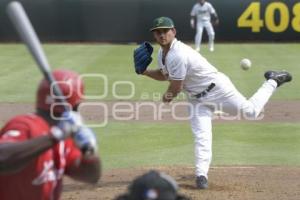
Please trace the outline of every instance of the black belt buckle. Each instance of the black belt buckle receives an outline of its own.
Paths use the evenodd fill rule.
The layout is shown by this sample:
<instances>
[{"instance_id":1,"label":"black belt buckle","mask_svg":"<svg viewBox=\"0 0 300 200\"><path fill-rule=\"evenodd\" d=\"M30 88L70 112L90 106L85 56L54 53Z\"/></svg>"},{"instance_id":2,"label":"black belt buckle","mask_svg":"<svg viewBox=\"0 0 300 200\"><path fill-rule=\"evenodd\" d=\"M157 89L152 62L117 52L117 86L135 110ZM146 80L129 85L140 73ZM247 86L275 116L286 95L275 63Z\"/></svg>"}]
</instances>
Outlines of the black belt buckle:
<instances>
[{"instance_id":1,"label":"black belt buckle","mask_svg":"<svg viewBox=\"0 0 300 200\"><path fill-rule=\"evenodd\" d=\"M195 95L196 98L201 98L207 95L207 93L211 91L215 86L215 83L212 83L207 87L208 88L203 91Z\"/></svg>"}]
</instances>

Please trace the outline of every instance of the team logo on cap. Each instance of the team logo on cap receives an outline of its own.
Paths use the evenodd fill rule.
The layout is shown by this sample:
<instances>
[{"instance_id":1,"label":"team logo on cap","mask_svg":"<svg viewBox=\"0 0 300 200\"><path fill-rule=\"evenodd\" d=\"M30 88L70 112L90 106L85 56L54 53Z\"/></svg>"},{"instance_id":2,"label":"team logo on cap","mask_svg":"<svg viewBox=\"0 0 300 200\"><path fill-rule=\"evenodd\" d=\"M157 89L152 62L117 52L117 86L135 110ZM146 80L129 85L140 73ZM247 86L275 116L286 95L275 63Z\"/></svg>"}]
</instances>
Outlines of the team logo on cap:
<instances>
[{"instance_id":1,"label":"team logo on cap","mask_svg":"<svg viewBox=\"0 0 300 200\"><path fill-rule=\"evenodd\" d=\"M162 17L157 20L157 25L155 26L157 26L161 25L164 21L164 19Z\"/></svg>"}]
</instances>

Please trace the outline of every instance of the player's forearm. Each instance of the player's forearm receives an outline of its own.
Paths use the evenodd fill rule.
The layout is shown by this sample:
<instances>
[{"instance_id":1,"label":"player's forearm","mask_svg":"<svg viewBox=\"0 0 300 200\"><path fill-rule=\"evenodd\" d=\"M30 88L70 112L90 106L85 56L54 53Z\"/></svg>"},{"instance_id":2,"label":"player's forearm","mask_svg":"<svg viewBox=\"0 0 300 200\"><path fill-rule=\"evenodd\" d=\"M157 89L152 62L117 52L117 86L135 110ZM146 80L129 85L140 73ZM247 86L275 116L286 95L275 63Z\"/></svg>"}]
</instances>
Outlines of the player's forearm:
<instances>
[{"instance_id":1,"label":"player's forearm","mask_svg":"<svg viewBox=\"0 0 300 200\"><path fill-rule=\"evenodd\" d=\"M147 70L142 74L156 80L163 81L167 80L167 79L162 73L159 69L153 70L149 70L149 69Z\"/></svg>"},{"instance_id":2,"label":"player's forearm","mask_svg":"<svg viewBox=\"0 0 300 200\"><path fill-rule=\"evenodd\" d=\"M80 164L75 164L71 167L68 169L68 173L67 174L74 179L80 181L88 183L93 184L97 183L101 176L101 161L99 157L97 156L92 156L94 157L84 158L78 163Z\"/></svg>"},{"instance_id":3,"label":"player's forearm","mask_svg":"<svg viewBox=\"0 0 300 200\"><path fill-rule=\"evenodd\" d=\"M177 91L168 90L164 93L162 101L165 103L169 103L170 102L176 97L178 97L176 96L180 93Z\"/></svg>"},{"instance_id":4,"label":"player's forearm","mask_svg":"<svg viewBox=\"0 0 300 200\"><path fill-rule=\"evenodd\" d=\"M216 19L218 19L218 14L216 12L213 14Z\"/></svg>"},{"instance_id":5,"label":"player's forearm","mask_svg":"<svg viewBox=\"0 0 300 200\"><path fill-rule=\"evenodd\" d=\"M195 16L191 16L190 23L191 27L194 28L195 28L196 21L196 17Z\"/></svg>"},{"instance_id":6,"label":"player's forearm","mask_svg":"<svg viewBox=\"0 0 300 200\"><path fill-rule=\"evenodd\" d=\"M170 84L166 92L164 93L162 101L166 103L170 102L181 92L183 84L183 81L179 80L172 80L170 83Z\"/></svg>"},{"instance_id":7,"label":"player's forearm","mask_svg":"<svg viewBox=\"0 0 300 200\"><path fill-rule=\"evenodd\" d=\"M47 135L48 136L43 136L35 138L32 139L24 142L17 142L0 144L0 174L13 173L18 171L22 169L33 159L45 151L52 147L55 143L55 141L51 136Z\"/></svg>"}]
</instances>

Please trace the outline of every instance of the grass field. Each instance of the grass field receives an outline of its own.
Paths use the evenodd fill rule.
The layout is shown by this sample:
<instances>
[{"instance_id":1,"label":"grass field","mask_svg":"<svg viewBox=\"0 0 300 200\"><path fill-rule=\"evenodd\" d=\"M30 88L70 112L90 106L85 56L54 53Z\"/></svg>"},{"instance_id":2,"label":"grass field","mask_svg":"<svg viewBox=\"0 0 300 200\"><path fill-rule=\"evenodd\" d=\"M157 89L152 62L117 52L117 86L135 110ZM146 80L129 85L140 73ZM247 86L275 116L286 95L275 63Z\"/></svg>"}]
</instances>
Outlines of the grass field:
<instances>
[{"instance_id":1,"label":"grass field","mask_svg":"<svg viewBox=\"0 0 300 200\"><path fill-rule=\"evenodd\" d=\"M100 135L100 142L105 168L111 168L141 166L166 165L191 165L194 163L193 144L193 137L188 124L154 124L136 123L132 124L124 123L112 123L103 129L99 130ZM271 123L265 124L243 123L239 124L235 123L230 125L226 124L217 124L214 126L213 153L213 165L300 165L300 151L299 147L300 137L299 124L281 124Z\"/></svg>"},{"instance_id":2,"label":"grass field","mask_svg":"<svg viewBox=\"0 0 300 200\"><path fill-rule=\"evenodd\" d=\"M85 44L47 44L44 47L53 68L62 68L73 69L81 73L99 73L107 76L108 81L107 85L102 79L86 79L87 89L87 94L92 95L102 95L105 87L109 93L104 98L104 100L115 100L112 94L114 84L118 81L132 81L134 84L134 99L140 99L144 92L151 94L163 92L165 88L162 83L148 80L135 74L133 68L132 52L136 45L113 45ZM261 84L263 80L263 73L269 69L284 69L290 71L294 76L293 84L291 84L283 90L280 90L271 98L276 99L300 99L300 95L296 92L300 85L300 82L296 80L300 76L299 63L299 58L300 44L217 44L215 53L210 53L204 47L202 54L221 71L227 74L232 80L240 91L246 96L250 96ZM0 44L0 93L6 95L2 95L0 100L7 102L34 102L33 98L38 81L41 79L41 75L32 59L23 45L19 44ZM244 56L252 60L253 66L250 71L243 71L239 66L239 62ZM120 95L130 93L128 85L117 87L117 93ZM154 60L151 65L152 69L156 67L155 55ZM159 48L155 46L156 52Z\"/></svg>"},{"instance_id":3,"label":"grass field","mask_svg":"<svg viewBox=\"0 0 300 200\"><path fill-rule=\"evenodd\" d=\"M188 124L157 123L119 123L109 122L108 126L96 130L100 141L100 149L105 168L114 168L138 166L178 164L193 165L193 141L191 132ZM259 124L254 123L215 124L214 129L214 156L213 165L300 165L300 125L288 123L267 123ZM140 100L144 93L150 94L148 100L152 100L151 95L163 92L167 83L151 81L134 73L132 61L132 52L136 45L76 44L46 44L45 49L53 68L62 68L73 69L81 73L98 73L107 76L108 84L98 79L90 79L86 80L87 95L101 95L106 86L108 94L98 101L109 100L119 100L113 97L113 87L116 81L131 81L134 85L134 96L131 100ZM277 91L271 99L290 100L300 100L299 90L300 84L298 78L300 74L299 63L300 44L286 44L217 44L215 53L210 53L203 47L203 55L221 71L227 74L243 94L248 97L260 86L263 80L263 73L269 69L284 69L289 71L293 74L294 82ZM37 84L42 76L24 46L19 44L0 44L0 102L34 102ZM243 57L251 59L254 66L248 71L240 70L239 63ZM128 85L119 86L117 92L120 95L128 95L131 91ZM155 57L151 67L156 67Z\"/></svg>"}]
</instances>

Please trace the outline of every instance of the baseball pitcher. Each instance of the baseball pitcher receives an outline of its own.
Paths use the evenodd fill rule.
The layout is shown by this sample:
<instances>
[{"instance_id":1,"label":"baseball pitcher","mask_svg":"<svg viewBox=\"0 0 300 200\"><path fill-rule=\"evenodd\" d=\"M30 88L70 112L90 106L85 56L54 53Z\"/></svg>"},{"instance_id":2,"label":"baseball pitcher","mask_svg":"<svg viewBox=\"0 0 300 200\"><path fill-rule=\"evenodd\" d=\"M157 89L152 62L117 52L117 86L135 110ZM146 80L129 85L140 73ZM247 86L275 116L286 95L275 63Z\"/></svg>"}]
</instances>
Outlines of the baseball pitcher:
<instances>
[{"instance_id":1,"label":"baseball pitcher","mask_svg":"<svg viewBox=\"0 0 300 200\"><path fill-rule=\"evenodd\" d=\"M269 71L264 74L266 80L253 96L247 100L235 87L229 78L224 74L220 72L212 65L200 54L196 51L176 38L176 30L172 19L165 17L159 17L154 20L152 28L150 29L155 39L160 46L158 53L158 68L154 70L146 69L152 60L151 56L153 49L149 42L145 42L138 47L134 52L134 63L136 73L144 75L156 80L165 80L169 81L169 85L161 100L166 103L170 102L183 90L187 95L190 103L189 110L191 118L190 119L191 128L194 135L195 145L196 177L196 184L199 189L204 189L208 187L208 172L212 157L212 119L214 111L219 110L229 114L235 115L242 112L248 118L257 118L266 103L279 86L292 80L292 76L288 72L282 71Z\"/></svg>"}]
</instances>

